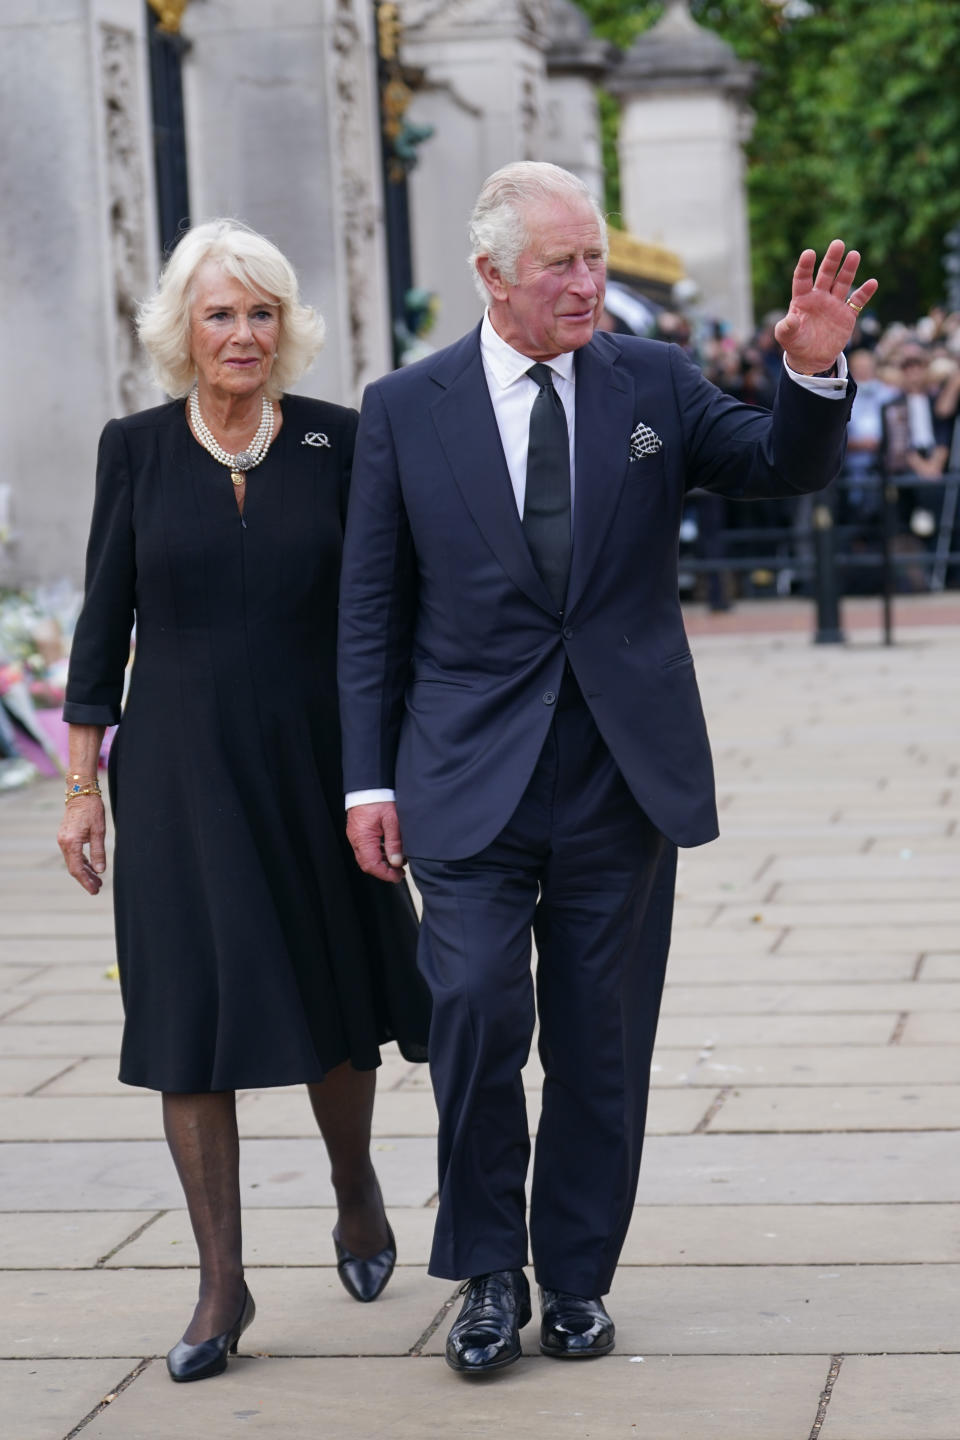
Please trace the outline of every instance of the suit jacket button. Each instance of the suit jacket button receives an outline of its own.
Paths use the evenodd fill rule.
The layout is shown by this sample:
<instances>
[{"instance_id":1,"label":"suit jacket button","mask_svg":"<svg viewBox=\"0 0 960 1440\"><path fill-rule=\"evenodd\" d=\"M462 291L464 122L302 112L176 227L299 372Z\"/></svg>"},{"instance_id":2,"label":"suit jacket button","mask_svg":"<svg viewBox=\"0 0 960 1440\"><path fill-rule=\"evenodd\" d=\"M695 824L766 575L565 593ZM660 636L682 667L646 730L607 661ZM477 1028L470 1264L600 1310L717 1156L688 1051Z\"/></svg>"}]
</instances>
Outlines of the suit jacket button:
<instances>
[{"instance_id":1,"label":"suit jacket button","mask_svg":"<svg viewBox=\"0 0 960 1440\"><path fill-rule=\"evenodd\" d=\"M547 705L551 705L555 703L556 699L556 694L552 691L546 691L542 697L543 703Z\"/></svg>"},{"instance_id":2,"label":"suit jacket button","mask_svg":"<svg viewBox=\"0 0 960 1440\"><path fill-rule=\"evenodd\" d=\"M563 628L562 633L563 638L570 641L574 636L574 631L573 627L568 626Z\"/></svg>"}]
</instances>

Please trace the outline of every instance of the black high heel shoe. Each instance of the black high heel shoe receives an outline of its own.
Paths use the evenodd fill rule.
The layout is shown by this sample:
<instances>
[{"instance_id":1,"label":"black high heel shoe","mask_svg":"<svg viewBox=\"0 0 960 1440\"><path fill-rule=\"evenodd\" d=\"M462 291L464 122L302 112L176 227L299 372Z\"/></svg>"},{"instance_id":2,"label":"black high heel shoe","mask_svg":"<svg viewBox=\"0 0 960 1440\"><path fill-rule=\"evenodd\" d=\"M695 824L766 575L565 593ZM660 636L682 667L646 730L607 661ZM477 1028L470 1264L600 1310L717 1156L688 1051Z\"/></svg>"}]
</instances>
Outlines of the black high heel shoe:
<instances>
[{"instance_id":1,"label":"black high heel shoe","mask_svg":"<svg viewBox=\"0 0 960 1440\"><path fill-rule=\"evenodd\" d=\"M228 1352L236 1355L239 1337L249 1326L255 1317L256 1309L252 1295L245 1284L243 1305L238 1319L232 1328L212 1338L196 1344L179 1341L167 1355L167 1368L172 1379L177 1382L187 1382L205 1379L220 1374L226 1369Z\"/></svg>"},{"instance_id":2,"label":"black high heel shoe","mask_svg":"<svg viewBox=\"0 0 960 1440\"><path fill-rule=\"evenodd\" d=\"M387 1226L388 1244L380 1251L366 1259L355 1256L342 1245L335 1230L333 1236L337 1259L337 1272L344 1287L355 1300L364 1303L372 1302L382 1293L392 1275L396 1261L396 1244L394 1235L388 1222Z\"/></svg>"}]
</instances>

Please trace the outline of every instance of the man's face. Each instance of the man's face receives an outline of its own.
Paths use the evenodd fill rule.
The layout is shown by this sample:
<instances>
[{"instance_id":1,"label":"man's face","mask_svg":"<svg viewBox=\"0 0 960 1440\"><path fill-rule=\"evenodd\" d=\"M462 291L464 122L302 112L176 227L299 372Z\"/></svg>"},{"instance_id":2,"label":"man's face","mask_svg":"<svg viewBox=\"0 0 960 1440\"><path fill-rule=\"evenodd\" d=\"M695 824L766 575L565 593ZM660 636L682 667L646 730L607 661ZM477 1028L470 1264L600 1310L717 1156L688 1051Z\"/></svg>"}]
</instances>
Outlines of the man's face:
<instances>
[{"instance_id":1,"label":"man's face","mask_svg":"<svg viewBox=\"0 0 960 1440\"><path fill-rule=\"evenodd\" d=\"M859 349L852 352L849 357L849 373L858 385L872 381L876 376L876 363L872 352L863 349Z\"/></svg>"},{"instance_id":2,"label":"man's face","mask_svg":"<svg viewBox=\"0 0 960 1440\"><path fill-rule=\"evenodd\" d=\"M908 394L924 394L928 388L928 358L924 352L909 349L902 352L899 362L901 389Z\"/></svg>"},{"instance_id":3,"label":"man's face","mask_svg":"<svg viewBox=\"0 0 960 1440\"><path fill-rule=\"evenodd\" d=\"M534 203L524 210L529 243L518 261L516 283L507 282L485 256L478 262L490 294L490 316L496 330L514 349L536 361L545 361L589 343L603 309L606 270L600 225L587 198L562 196Z\"/></svg>"}]
</instances>

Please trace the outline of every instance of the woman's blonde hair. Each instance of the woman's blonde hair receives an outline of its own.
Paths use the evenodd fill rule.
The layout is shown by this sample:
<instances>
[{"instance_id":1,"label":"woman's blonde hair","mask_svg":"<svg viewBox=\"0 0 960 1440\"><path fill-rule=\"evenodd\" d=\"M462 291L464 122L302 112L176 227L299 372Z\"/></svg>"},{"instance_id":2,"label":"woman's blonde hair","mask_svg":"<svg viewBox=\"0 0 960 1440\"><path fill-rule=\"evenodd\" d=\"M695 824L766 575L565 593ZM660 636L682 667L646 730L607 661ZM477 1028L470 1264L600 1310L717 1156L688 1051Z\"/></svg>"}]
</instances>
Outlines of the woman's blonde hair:
<instances>
[{"instance_id":1,"label":"woman's blonde hair","mask_svg":"<svg viewBox=\"0 0 960 1440\"><path fill-rule=\"evenodd\" d=\"M165 264L155 294L138 307L137 330L159 384L173 399L185 396L192 387L196 373L189 346L189 317L196 271L207 261L213 261L229 276L236 279L260 299L280 304L280 324L278 348L266 389L269 398L277 399L302 375L322 348L326 325L317 311L301 302L297 277L289 261L272 242L237 220L221 218L192 227L183 236Z\"/></svg>"}]
</instances>

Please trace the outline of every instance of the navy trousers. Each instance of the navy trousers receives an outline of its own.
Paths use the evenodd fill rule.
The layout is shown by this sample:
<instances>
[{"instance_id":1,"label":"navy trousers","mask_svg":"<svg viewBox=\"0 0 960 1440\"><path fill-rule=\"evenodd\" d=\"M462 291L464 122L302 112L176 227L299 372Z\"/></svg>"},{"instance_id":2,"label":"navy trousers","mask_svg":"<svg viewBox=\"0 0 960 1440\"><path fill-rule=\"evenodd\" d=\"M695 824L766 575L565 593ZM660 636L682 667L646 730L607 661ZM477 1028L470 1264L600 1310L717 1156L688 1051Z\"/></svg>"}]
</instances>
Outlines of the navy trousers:
<instances>
[{"instance_id":1,"label":"navy trousers","mask_svg":"<svg viewBox=\"0 0 960 1440\"><path fill-rule=\"evenodd\" d=\"M439 1112L439 1206L429 1273L454 1280L527 1264L526 1185L530 1148L522 1078L539 1012L539 1046L545 1077L532 1180L529 1239L539 1284L588 1297L608 1292L632 1213L640 1166L651 1059L669 944L677 849L654 828L628 791L574 683L567 681L536 770L511 820L494 842L475 856L453 862L410 857L411 870L424 901L418 961L434 998L429 1064ZM535 992L531 969L531 932L538 952Z\"/></svg>"}]
</instances>

